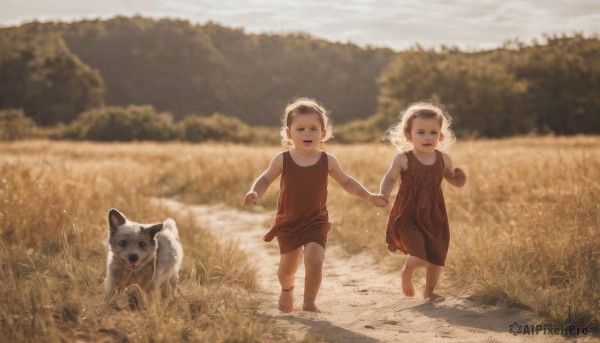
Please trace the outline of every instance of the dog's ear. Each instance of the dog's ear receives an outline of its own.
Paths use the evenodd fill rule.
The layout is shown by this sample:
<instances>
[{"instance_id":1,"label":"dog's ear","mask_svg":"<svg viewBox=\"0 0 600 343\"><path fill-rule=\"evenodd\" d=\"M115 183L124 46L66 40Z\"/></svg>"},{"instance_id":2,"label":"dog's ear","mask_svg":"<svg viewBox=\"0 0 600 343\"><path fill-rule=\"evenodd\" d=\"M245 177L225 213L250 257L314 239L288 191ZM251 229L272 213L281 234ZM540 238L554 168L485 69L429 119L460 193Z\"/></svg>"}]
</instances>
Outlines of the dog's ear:
<instances>
[{"instance_id":1,"label":"dog's ear","mask_svg":"<svg viewBox=\"0 0 600 343\"><path fill-rule=\"evenodd\" d=\"M118 226L125 224L126 220L127 220L125 216L119 211L118 210L113 208L109 211L108 218L111 236L116 232Z\"/></svg>"},{"instance_id":2,"label":"dog's ear","mask_svg":"<svg viewBox=\"0 0 600 343\"><path fill-rule=\"evenodd\" d=\"M143 229L150 235L151 239L154 239L157 233L161 231L164 228L163 223L159 223L159 224L152 225L151 227Z\"/></svg>"}]
</instances>

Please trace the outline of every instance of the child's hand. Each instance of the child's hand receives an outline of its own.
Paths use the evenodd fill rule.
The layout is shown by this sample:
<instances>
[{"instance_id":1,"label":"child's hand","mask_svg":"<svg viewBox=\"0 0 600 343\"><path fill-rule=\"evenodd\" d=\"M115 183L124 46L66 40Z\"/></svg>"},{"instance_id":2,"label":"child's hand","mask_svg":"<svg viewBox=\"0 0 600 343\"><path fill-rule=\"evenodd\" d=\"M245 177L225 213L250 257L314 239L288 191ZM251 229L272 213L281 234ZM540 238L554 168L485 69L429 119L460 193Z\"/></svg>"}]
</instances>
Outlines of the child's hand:
<instances>
[{"instance_id":1,"label":"child's hand","mask_svg":"<svg viewBox=\"0 0 600 343\"><path fill-rule=\"evenodd\" d=\"M446 174L446 178L451 185L455 187L460 187L464 186L467 181L467 176L463 170L459 168L454 168L454 170L447 170Z\"/></svg>"},{"instance_id":2,"label":"child's hand","mask_svg":"<svg viewBox=\"0 0 600 343\"><path fill-rule=\"evenodd\" d=\"M378 195L371 195L370 199L369 199L371 204L377 207L385 207L389 204L388 198L381 194L376 194Z\"/></svg>"},{"instance_id":3,"label":"child's hand","mask_svg":"<svg viewBox=\"0 0 600 343\"><path fill-rule=\"evenodd\" d=\"M445 169L444 174L444 176L448 182L452 185L456 187L463 187L466 182L466 175L463 170L459 168L454 168L456 169Z\"/></svg>"},{"instance_id":4,"label":"child's hand","mask_svg":"<svg viewBox=\"0 0 600 343\"><path fill-rule=\"evenodd\" d=\"M253 191L251 191L247 193L245 197L244 204L248 206L251 206L256 204L258 197L258 196L257 192Z\"/></svg>"},{"instance_id":5,"label":"child's hand","mask_svg":"<svg viewBox=\"0 0 600 343\"><path fill-rule=\"evenodd\" d=\"M459 168L455 168L454 173L453 179L454 179L456 184L460 186L459 187L464 185L466 182L466 175L463 170Z\"/></svg>"}]
</instances>

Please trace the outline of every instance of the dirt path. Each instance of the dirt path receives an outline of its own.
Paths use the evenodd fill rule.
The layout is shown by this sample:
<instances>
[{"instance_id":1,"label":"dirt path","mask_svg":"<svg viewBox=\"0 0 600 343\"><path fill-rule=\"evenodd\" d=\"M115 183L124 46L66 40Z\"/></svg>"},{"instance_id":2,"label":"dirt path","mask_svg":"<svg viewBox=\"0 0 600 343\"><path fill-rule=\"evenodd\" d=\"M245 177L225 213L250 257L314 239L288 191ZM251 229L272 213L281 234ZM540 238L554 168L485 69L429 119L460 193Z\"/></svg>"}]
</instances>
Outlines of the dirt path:
<instances>
[{"instance_id":1,"label":"dirt path","mask_svg":"<svg viewBox=\"0 0 600 343\"><path fill-rule=\"evenodd\" d=\"M540 324L544 322L519 309L484 305L468 299L448 296L445 300L433 303L427 302L418 297L406 298L401 292L399 275L385 272L372 263L370 258L364 254L349 256L336 246L328 246L324 268L324 280L316 303L323 313L309 313L300 311L304 281L304 270L302 266L297 274L294 313L282 314L277 309L279 286L276 275L279 258L279 252L276 242L265 243L262 238L273 215L269 212L245 212L222 205L204 206L194 206L164 199L163 204L168 208L186 213L191 212L202 225L238 241L241 248L245 250L258 268L260 284L265 291L267 300L261 305L260 312L269 318L290 337L300 340L308 334L323 337L332 342L503 342L518 342L565 341L563 336L535 335L512 335L509 331L509 325L514 322L522 324ZM419 289L423 285L415 284Z\"/></svg>"}]
</instances>

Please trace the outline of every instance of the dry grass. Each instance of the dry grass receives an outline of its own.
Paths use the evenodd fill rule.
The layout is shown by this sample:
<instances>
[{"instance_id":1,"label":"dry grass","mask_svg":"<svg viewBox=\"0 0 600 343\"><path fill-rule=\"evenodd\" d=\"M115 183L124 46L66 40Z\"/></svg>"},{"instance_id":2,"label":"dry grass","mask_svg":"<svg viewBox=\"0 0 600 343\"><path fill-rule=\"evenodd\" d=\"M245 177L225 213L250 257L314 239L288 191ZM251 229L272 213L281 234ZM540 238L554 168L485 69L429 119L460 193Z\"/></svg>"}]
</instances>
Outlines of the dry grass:
<instances>
[{"instance_id":1,"label":"dry grass","mask_svg":"<svg viewBox=\"0 0 600 343\"><path fill-rule=\"evenodd\" d=\"M100 242L105 230L106 211L115 206L134 220L158 221L168 214L148 201L149 196L165 196L196 203L225 203L238 208L253 179L265 168L279 148L226 145L154 144L108 144L43 142L1 143L0 148L0 219L1 231L0 340L122 340L143 341L148 337L162 337L157 341L266 340L281 336L267 330L255 313L255 303L244 300L254 289L254 274L246 269L244 259L233 246L217 246L207 233L185 217L176 217L181 229L186 257L182 274L183 295L143 311L117 310L103 306L101 299L105 249ZM452 238L447 264L441 285L447 293L467 292L496 301L525 306L558 324L571 323L600 328L600 150L600 137L553 138L549 137L486 141L458 142L449 152L456 164L464 168L470 180L462 190L444 185ZM377 209L347 195L331 181L328 207L333 224L330 243L343 245L349 253L370 250L375 259L397 271L404 258L387 254L384 238L388 209ZM345 170L375 192L395 151L385 145L331 146L326 149L337 156ZM260 203L273 210L279 189L275 183Z\"/></svg>"},{"instance_id":2,"label":"dry grass","mask_svg":"<svg viewBox=\"0 0 600 343\"><path fill-rule=\"evenodd\" d=\"M164 342L265 341L282 339L280 333L272 331L256 312L257 304L255 270L246 264L246 257L232 244L221 244L205 230L197 226L191 218L166 211L152 204L148 197L156 192L156 185L177 169L169 164L180 150L174 146L164 148L153 145L106 145L45 142L20 142L0 145L0 342L72 342L77 340L98 342ZM130 309L125 295L112 307L103 302L103 280L105 273L106 247L102 244L106 235L106 215L110 207L117 207L132 219L147 222L159 221L170 215L178 222L186 256L182 267L180 288L173 298L157 303L148 303L143 295L134 297L138 300L137 310ZM189 173L203 173L201 165L196 165ZM135 288L131 289L132 296L136 295ZM207 149L218 153L219 149Z\"/></svg>"},{"instance_id":3,"label":"dry grass","mask_svg":"<svg viewBox=\"0 0 600 343\"><path fill-rule=\"evenodd\" d=\"M458 157L467 166L471 176L469 187L460 192L450 191L449 210L453 224L453 241L449 258L448 278L458 287L465 287L484 296L524 305L552 321L559 323L575 323L581 326L600 327L600 149L600 140L593 138L554 139L548 138L489 142L462 145Z\"/></svg>"},{"instance_id":4,"label":"dry grass","mask_svg":"<svg viewBox=\"0 0 600 343\"><path fill-rule=\"evenodd\" d=\"M557 324L575 323L580 326L600 327L600 148L600 137L557 138L556 137L463 142L457 144L449 152L455 163L465 169L469 178L465 188L457 189L445 183L443 187L449 215L452 238L445 273L440 285L447 292L463 292L473 294L491 301L524 306ZM391 258L385 247L384 232L388 213L356 202L332 187L330 208L335 224L331 237L352 252L370 249L379 261L388 264L395 270L400 269L405 258ZM372 179L374 174L383 175L394 151L387 147L360 146L356 147L336 147L331 149L348 171L375 191L379 181Z\"/></svg>"}]
</instances>

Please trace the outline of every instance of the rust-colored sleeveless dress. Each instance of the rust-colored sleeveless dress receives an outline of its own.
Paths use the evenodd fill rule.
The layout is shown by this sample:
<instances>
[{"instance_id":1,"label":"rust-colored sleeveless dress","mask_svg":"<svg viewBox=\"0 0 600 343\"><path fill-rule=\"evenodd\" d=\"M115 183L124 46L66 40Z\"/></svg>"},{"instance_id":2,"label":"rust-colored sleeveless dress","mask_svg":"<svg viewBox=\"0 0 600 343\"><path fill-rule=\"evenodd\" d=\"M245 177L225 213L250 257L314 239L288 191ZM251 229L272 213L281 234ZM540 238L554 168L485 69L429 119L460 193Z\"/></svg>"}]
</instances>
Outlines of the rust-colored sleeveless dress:
<instances>
[{"instance_id":1,"label":"rust-colored sleeveless dress","mask_svg":"<svg viewBox=\"0 0 600 343\"><path fill-rule=\"evenodd\" d=\"M398 250L440 266L444 266L450 238L448 219L441 185L445 168L442 153L436 150L436 162L431 165L424 165L416 158L412 151L405 152L408 159L408 169L401 173L401 180L398 193L389 217L386 233L386 242L391 253Z\"/></svg>"},{"instance_id":2,"label":"rust-colored sleeveless dress","mask_svg":"<svg viewBox=\"0 0 600 343\"><path fill-rule=\"evenodd\" d=\"M268 242L277 237L281 254L288 253L310 242L315 242L326 248L327 236L330 226L328 219L328 212L326 207L328 178L329 172L327 154L323 151L319 160L311 166L301 166L295 163L288 150L283 155L283 167L280 182L280 193L278 201L277 212L272 226L263 239Z\"/></svg>"}]
</instances>

